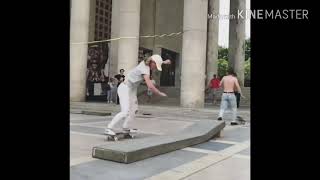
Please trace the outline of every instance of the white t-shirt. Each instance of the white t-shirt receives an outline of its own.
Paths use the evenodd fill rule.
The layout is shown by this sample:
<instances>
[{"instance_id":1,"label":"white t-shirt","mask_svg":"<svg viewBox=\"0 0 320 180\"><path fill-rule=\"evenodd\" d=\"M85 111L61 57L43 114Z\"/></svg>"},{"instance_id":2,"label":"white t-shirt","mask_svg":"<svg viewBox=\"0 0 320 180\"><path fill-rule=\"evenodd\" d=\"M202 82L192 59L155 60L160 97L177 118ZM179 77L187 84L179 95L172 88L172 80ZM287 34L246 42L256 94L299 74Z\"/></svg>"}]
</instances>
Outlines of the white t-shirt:
<instances>
[{"instance_id":1,"label":"white t-shirt","mask_svg":"<svg viewBox=\"0 0 320 180\"><path fill-rule=\"evenodd\" d=\"M138 87L143 80L144 80L143 75L148 74L146 75L150 75L150 67L147 65L146 65L144 61L141 61L138 66L137 66L129 72L127 76L130 83L133 87Z\"/></svg>"}]
</instances>

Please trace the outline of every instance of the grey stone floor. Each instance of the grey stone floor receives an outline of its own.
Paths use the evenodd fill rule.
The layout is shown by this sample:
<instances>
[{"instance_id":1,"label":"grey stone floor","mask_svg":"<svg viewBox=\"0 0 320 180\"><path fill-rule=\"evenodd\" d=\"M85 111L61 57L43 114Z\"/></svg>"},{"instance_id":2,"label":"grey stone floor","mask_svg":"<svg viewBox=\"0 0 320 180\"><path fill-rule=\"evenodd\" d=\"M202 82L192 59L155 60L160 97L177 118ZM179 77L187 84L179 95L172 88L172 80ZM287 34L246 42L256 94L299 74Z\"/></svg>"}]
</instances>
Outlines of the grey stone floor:
<instances>
[{"instance_id":1,"label":"grey stone floor","mask_svg":"<svg viewBox=\"0 0 320 180\"><path fill-rule=\"evenodd\" d=\"M230 115L227 111L225 118L227 125L222 132L222 136L204 143L172 152L157 156L130 164L124 164L91 158L92 147L101 144L117 142L104 142L103 131L107 124L117 112L117 107L112 107L110 111L112 112L112 116L99 116L79 114L70 114L70 179L75 180L83 180L87 179L98 180L119 180L164 179L186 179L190 180L203 179L210 179L227 180L250 180L250 109L241 109L239 114L249 122L245 125L233 126L229 126ZM185 109L170 107L145 107L137 116L136 120L132 125L139 129L141 135L136 138L141 138L149 136L165 134L181 130L193 124L194 122L206 119L217 120L218 109L207 109L199 110ZM103 109L107 106L94 105L98 108ZM151 115L146 116L141 113L151 113Z\"/></svg>"}]
</instances>

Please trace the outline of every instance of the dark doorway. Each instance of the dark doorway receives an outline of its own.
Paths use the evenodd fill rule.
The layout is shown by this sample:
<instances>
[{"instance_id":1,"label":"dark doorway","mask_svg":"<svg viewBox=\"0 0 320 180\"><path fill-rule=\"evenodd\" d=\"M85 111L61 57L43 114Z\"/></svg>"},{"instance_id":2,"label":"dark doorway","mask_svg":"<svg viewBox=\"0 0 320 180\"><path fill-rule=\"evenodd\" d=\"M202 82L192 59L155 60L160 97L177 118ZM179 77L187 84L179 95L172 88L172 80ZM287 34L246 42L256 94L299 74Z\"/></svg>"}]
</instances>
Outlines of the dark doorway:
<instances>
[{"instance_id":1,"label":"dark doorway","mask_svg":"<svg viewBox=\"0 0 320 180\"><path fill-rule=\"evenodd\" d=\"M162 48L161 53L161 57L162 55L163 60L169 59L171 60L171 64L169 65L162 65L162 70L160 78L160 86L175 86L175 67L176 63L177 53L173 51L171 51L167 49Z\"/></svg>"}]
</instances>

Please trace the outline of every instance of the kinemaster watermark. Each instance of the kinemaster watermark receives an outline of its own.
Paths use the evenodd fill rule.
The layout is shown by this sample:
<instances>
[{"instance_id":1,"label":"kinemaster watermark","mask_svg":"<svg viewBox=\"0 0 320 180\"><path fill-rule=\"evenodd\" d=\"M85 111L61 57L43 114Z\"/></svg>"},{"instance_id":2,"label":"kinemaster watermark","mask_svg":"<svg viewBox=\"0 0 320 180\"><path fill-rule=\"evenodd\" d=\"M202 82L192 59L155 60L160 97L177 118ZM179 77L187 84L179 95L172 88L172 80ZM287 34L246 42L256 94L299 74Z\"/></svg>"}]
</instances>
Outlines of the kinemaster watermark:
<instances>
[{"instance_id":1,"label":"kinemaster watermark","mask_svg":"<svg viewBox=\"0 0 320 180\"><path fill-rule=\"evenodd\" d=\"M285 20L290 19L295 19L299 20L304 19L308 19L309 11L306 9L286 9L278 10L280 9L274 10L268 10L258 9L256 10L239 10L234 14L224 15L212 13L208 14L208 19L217 19L215 18L222 19L262 19L260 20L267 19L273 19L277 20L281 19Z\"/></svg>"}]
</instances>

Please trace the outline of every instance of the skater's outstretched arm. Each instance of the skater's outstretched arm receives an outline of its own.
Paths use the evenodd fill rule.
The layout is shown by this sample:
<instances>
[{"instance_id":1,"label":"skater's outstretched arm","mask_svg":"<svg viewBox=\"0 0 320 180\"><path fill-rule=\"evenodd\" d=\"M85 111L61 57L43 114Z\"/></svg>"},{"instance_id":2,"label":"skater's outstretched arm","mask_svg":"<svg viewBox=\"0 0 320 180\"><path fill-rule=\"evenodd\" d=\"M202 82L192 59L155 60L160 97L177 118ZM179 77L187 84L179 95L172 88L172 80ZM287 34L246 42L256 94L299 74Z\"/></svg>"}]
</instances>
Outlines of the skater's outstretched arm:
<instances>
[{"instance_id":1,"label":"skater's outstretched arm","mask_svg":"<svg viewBox=\"0 0 320 180\"><path fill-rule=\"evenodd\" d=\"M146 74L145 73L144 77L146 84L150 90L156 94L160 95L161 96L167 96L166 94L158 90L154 85L150 79L150 76Z\"/></svg>"},{"instance_id":2,"label":"skater's outstretched arm","mask_svg":"<svg viewBox=\"0 0 320 180\"><path fill-rule=\"evenodd\" d=\"M171 64L171 60L169 59L168 59L162 62L164 63L161 64Z\"/></svg>"}]
</instances>

